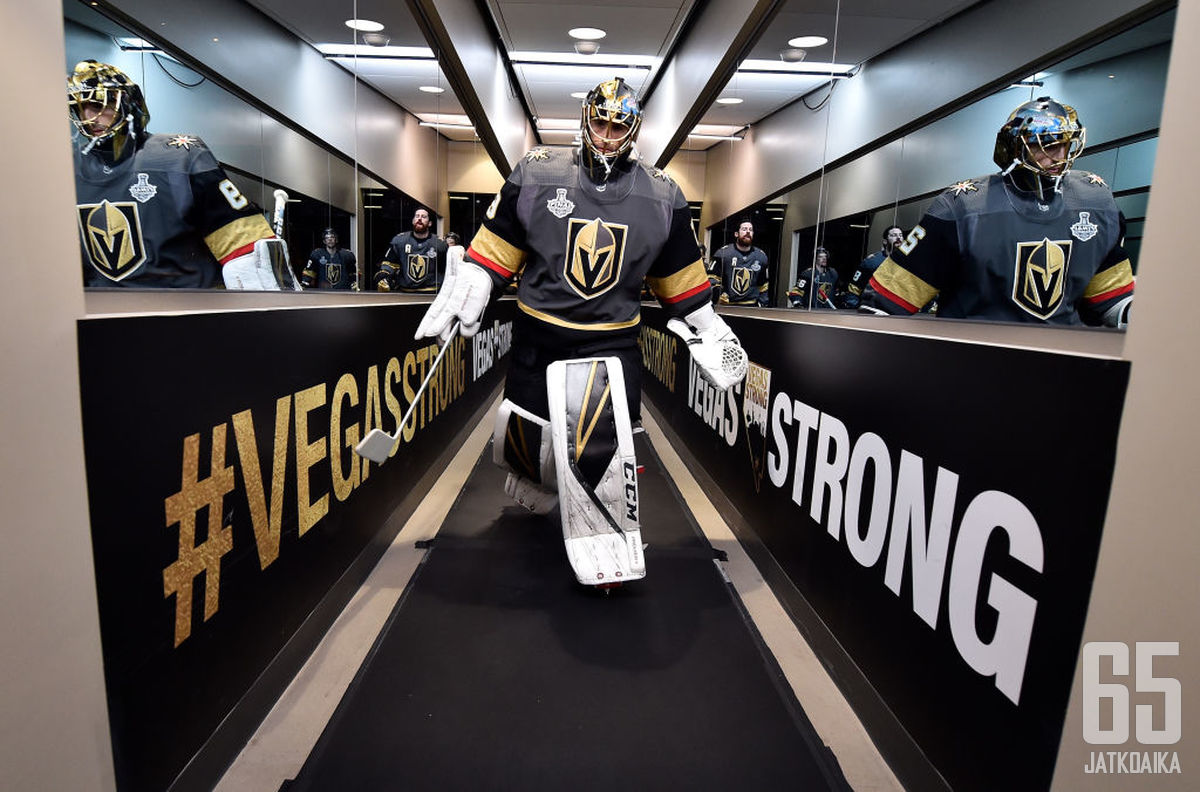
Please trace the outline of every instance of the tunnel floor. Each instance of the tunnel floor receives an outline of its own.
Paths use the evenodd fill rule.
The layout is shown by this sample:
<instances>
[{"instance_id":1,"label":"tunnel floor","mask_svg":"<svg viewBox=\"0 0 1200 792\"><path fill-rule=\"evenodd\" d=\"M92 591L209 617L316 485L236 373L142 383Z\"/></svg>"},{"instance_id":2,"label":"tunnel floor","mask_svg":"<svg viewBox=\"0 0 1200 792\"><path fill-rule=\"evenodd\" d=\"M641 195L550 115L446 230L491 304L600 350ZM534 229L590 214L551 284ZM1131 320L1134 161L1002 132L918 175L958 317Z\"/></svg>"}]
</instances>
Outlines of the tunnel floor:
<instances>
[{"instance_id":1,"label":"tunnel floor","mask_svg":"<svg viewBox=\"0 0 1200 792\"><path fill-rule=\"evenodd\" d=\"M504 473L491 463L491 445L486 446L424 559L298 775L280 788L289 792L316 790L539 789L607 790L616 787L703 790L849 789L832 753L820 741L737 596L714 562L715 552L698 528L643 432L636 435L643 539L646 543L647 578L605 592L576 583L564 553L558 518L529 514L503 494Z\"/></svg>"}]
</instances>

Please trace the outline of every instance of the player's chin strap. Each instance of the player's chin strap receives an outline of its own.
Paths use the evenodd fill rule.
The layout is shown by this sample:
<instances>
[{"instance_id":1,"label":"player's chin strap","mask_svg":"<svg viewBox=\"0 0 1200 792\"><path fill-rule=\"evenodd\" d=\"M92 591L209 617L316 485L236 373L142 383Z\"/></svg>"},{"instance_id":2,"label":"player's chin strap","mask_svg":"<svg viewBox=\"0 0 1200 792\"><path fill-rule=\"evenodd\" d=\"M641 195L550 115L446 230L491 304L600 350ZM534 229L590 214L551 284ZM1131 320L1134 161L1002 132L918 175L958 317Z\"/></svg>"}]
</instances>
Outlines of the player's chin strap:
<instances>
[{"instance_id":1,"label":"player's chin strap","mask_svg":"<svg viewBox=\"0 0 1200 792\"><path fill-rule=\"evenodd\" d=\"M723 319L715 312L710 304L706 304L681 319L673 318L668 321L667 328L684 339L703 377L719 389L726 390L742 381L748 370L748 358L736 336Z\"/></svg>"}]
</instances>

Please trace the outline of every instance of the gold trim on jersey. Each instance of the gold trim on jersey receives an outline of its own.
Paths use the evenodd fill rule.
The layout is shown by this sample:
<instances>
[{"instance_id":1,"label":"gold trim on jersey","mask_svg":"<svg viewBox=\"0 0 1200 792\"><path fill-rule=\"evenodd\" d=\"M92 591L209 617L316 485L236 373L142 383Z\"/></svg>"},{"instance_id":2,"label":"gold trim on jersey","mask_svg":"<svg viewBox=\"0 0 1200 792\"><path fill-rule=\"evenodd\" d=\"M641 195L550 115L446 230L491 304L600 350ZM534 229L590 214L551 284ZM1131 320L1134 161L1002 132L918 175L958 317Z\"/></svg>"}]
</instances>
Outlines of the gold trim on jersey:
<instances>
[{"instance_id":1,"label":"gold trim on jersey","mask_svg":"<svg viewBox=\"0 0 1200 792\"><path fill-rule=\"evenodd\" d=\"M133 202L111 202L104 200L96 204L81 204L77 206L77 217L88 260L96 271L113 281L120 281L137 271L146 260L147 256L137 204Z\"/></svg>"},{"instance_id":2,"label":"gold trim on jersey","mask_svg":"<svg viewBox=\"0 0 1200 792\"><path fill-rule=\"evenodd\" d=\"M204 241L216 259L222 261L235 251L259 240L273 237L274 233L263 216L256 214L252 216L238 218L204 237Z\"/></svg>"},{"instance_id":3,"label":"gold trim on jersey","mask_svg":"<svg viewBox=\"0 0 1200 792\"><path fill-rule=\"evenodd\" d=\"M1130 261L1126 259L1103 271L1097 273L1088 284L1083 295L1084 299L1089 299L1101 294L1120 289L1134 282Z\"/></svg>"},{"instance_id":4,"label":"gold trim on jersey","mask_svg":"<svg viewBox=\"0 0 1200 792\"><path fill-rule=\"evenodd\" d=\"M1049 319L1062 304L1065 292L1064 288L1072 250L1072 242L1068 240L1051 240L1044 238L1037 242L1017 242L1012 300L1026 312L1040 319Z\"/></svg>"},{"instance_id":5,"label":"gold trim on jersey","mask_svg":"<svg viewBox=\"0 0 1200 792\"><path fill-rule=\"evenodd\" d=\"M647 276L647 280L650 284L652 291L666 300L689 291L709 282L709 277L701 261L698 259L674 274L661 278Z\"/></svg>"},{"instance_id":6,"label":"gold trim on jersey","mask_svg":"<svg viewBox=\"0 0 1200 792\"><path fill-rule=\"evenodd\" d=\"M541 321L568 329L609 331L624 329L636 326L640 323L640 313L630 320L615 322L582 323L569 321L531 307L518 300L518 308L527 314Z\"/></svg>"},{"instance_id":7,"label":"gold trim on jersey","mask_svg":"<svg viewBox=\"0 0 1200 792\"><path fill-rule=\"evenodd\" d=\"M937 289L915 275L901 267L888 257L877 269L873 276L875 280L892 294L907 302L918 310L929 302L938 293Z\"/></svg>"},{"instance_id":8,"label":"gold trim on jersey","mask_svg":"<svg viewBox=\"0 0 1200 792\"><path fill-rule=\"evenodd\" d=\"M509 272L514 274L519 271L526 257L526 253L483 226L477 232L470 245L472 249Z\"/></svg>"}]
</instances>

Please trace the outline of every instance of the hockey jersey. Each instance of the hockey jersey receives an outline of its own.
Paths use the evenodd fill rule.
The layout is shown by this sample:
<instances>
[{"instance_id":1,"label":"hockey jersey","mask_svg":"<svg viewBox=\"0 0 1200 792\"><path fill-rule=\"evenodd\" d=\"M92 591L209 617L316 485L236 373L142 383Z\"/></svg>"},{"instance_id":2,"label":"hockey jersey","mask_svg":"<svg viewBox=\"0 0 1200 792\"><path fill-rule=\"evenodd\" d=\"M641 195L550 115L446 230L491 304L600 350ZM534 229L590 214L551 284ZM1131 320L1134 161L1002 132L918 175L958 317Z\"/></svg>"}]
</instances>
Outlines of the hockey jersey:
<instances>
[{"instance_id":1,"label":"hockey jersey","mask_svg":"<svg viewBox=\"0 0 1200 792\"><path fill-rule=\"evenodd\" d=\"M692 227L688 205L677 185L663 171L632 161L616 167L605 184L594 185L579 164L577 149L534 148L519 162L485 214L484 223L471 242L467 257L490 272L499 287L520 273L517 299L523 322L532 323L538 337L550 343L572 344L591 339L636 334L640 320L640 293L644 278L664 308L674 315L686 314L709 301L710 288Z\"/></svg>"},{"instance_id":2,"label":"hockey jersey","mask_svg":"<svg viewBox=\"0 0 1200 792\"><path fill-rule=\"evenodd\" d=\"M103 152L75 153L77 224L80 232L85 286L105 286L206 288L221 284L221 263L251 251L255 241L275 236L258 206L238 191L204 143L195 136L154 134L130 156L115 164L108 162Z\"/></svg>"},{"instance_id":3,"label":"hockey jersey","mask_svg":"<svg viewBox=\"0 0 1200 792\"><path fill-rule=\"evenodd\" d=\"M768 264L766 255L759 247L753 247L748 251L744 252L738 249L736 244L731 243L718 250L714 256L713 270L717 277L717 286L721 291L720 300L722 304L767 306L769 301Z\"/></svg>"},{"instance_id":4,"label":"hockey jersey","mask_svg":"<svg viewBox=\"0 0 1200 792\"><path fill-rule=\"evenodd\" d=\"M1104 180L1092 173L1070 171L1062 181L1062 191L1045 204L1032 195L1015 189L1001 174L960 182L943 193L901 245L882 263L869 282L874 293L867 292L873 305L891 313L912 313L937 296L939 316L1072 325L1112 323L1113 311L1133 296L1134 280L1131 265L1122 245L1125 223Z\"/></svg>"},{"instance_id":5,"label":"hockey jersey","mask_svg":"<svg viewBox=\"0 0 1200 792\"><path fill-rule=\"evenodd\" d=\"M796 308L823 310L835 308L834 300L837 295L838 272L833 268L811 267L802 273L794 285L788 292L789 307Z\"/></svg>"},{"instance_id":6,"label":"hockey jersey","mask_svg":"<svg viewBox=\"0 0 1200 792\"><path fill-rule=\"evenodd\" d=\"M384 257L384 271L391 270L390 275L392 282L391 288L407 292L431 293L437 291L444 279L446 266L447 244L431 232L423 239L417 238L410 232L402 232L393 238Z\"/></svg>"},{"instance_id":7,"label":"hockey jersey","mask_svg":"<svg viewBox=\"0 0 1200 792\"><path fill-rule=\"evenodd\" d=\"M874 273L887 257L887 253L883 250L879 250L866 257L860 264L852 276L847 286L847 292L843 300L844 306L848 308L857 308L863 292Z\"/></svg>"},{"instance_id":8,"label":"hockey jersey","mask_svg":"<svg viewBox=\"0 0 1200 792\"><path fill-rule=\"evenodd\" d=\"M305 279L311 281L314 287L323 290L349 290L357 277L356 258L352 252L344 248L337 248L332 254L323 246L311 251L305 271Z\"/></svg>"}]
</instances>

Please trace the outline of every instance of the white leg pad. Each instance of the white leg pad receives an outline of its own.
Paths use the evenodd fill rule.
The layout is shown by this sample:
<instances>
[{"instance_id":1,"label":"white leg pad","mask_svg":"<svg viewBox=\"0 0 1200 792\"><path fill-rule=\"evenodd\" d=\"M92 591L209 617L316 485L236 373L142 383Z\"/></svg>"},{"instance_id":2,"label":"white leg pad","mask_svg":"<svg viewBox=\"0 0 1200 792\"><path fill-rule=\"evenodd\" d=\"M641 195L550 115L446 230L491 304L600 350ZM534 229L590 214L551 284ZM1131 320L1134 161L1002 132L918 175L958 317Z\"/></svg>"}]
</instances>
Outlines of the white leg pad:
<instances>
[{"instance_id":1,"label":"white leg pad","mask_svg":"<svg viewBox=\"0 0 1200 792\"><path fill-rule=\"evenodd\" d=\"M612 584L642 578L646 574L638 511L637 468L621 363L616 357L565 360L551 364L546 372L551 421L551 433L565 546L569 560L579 582L586 585Z\"/></svg>"}]
</instances>

